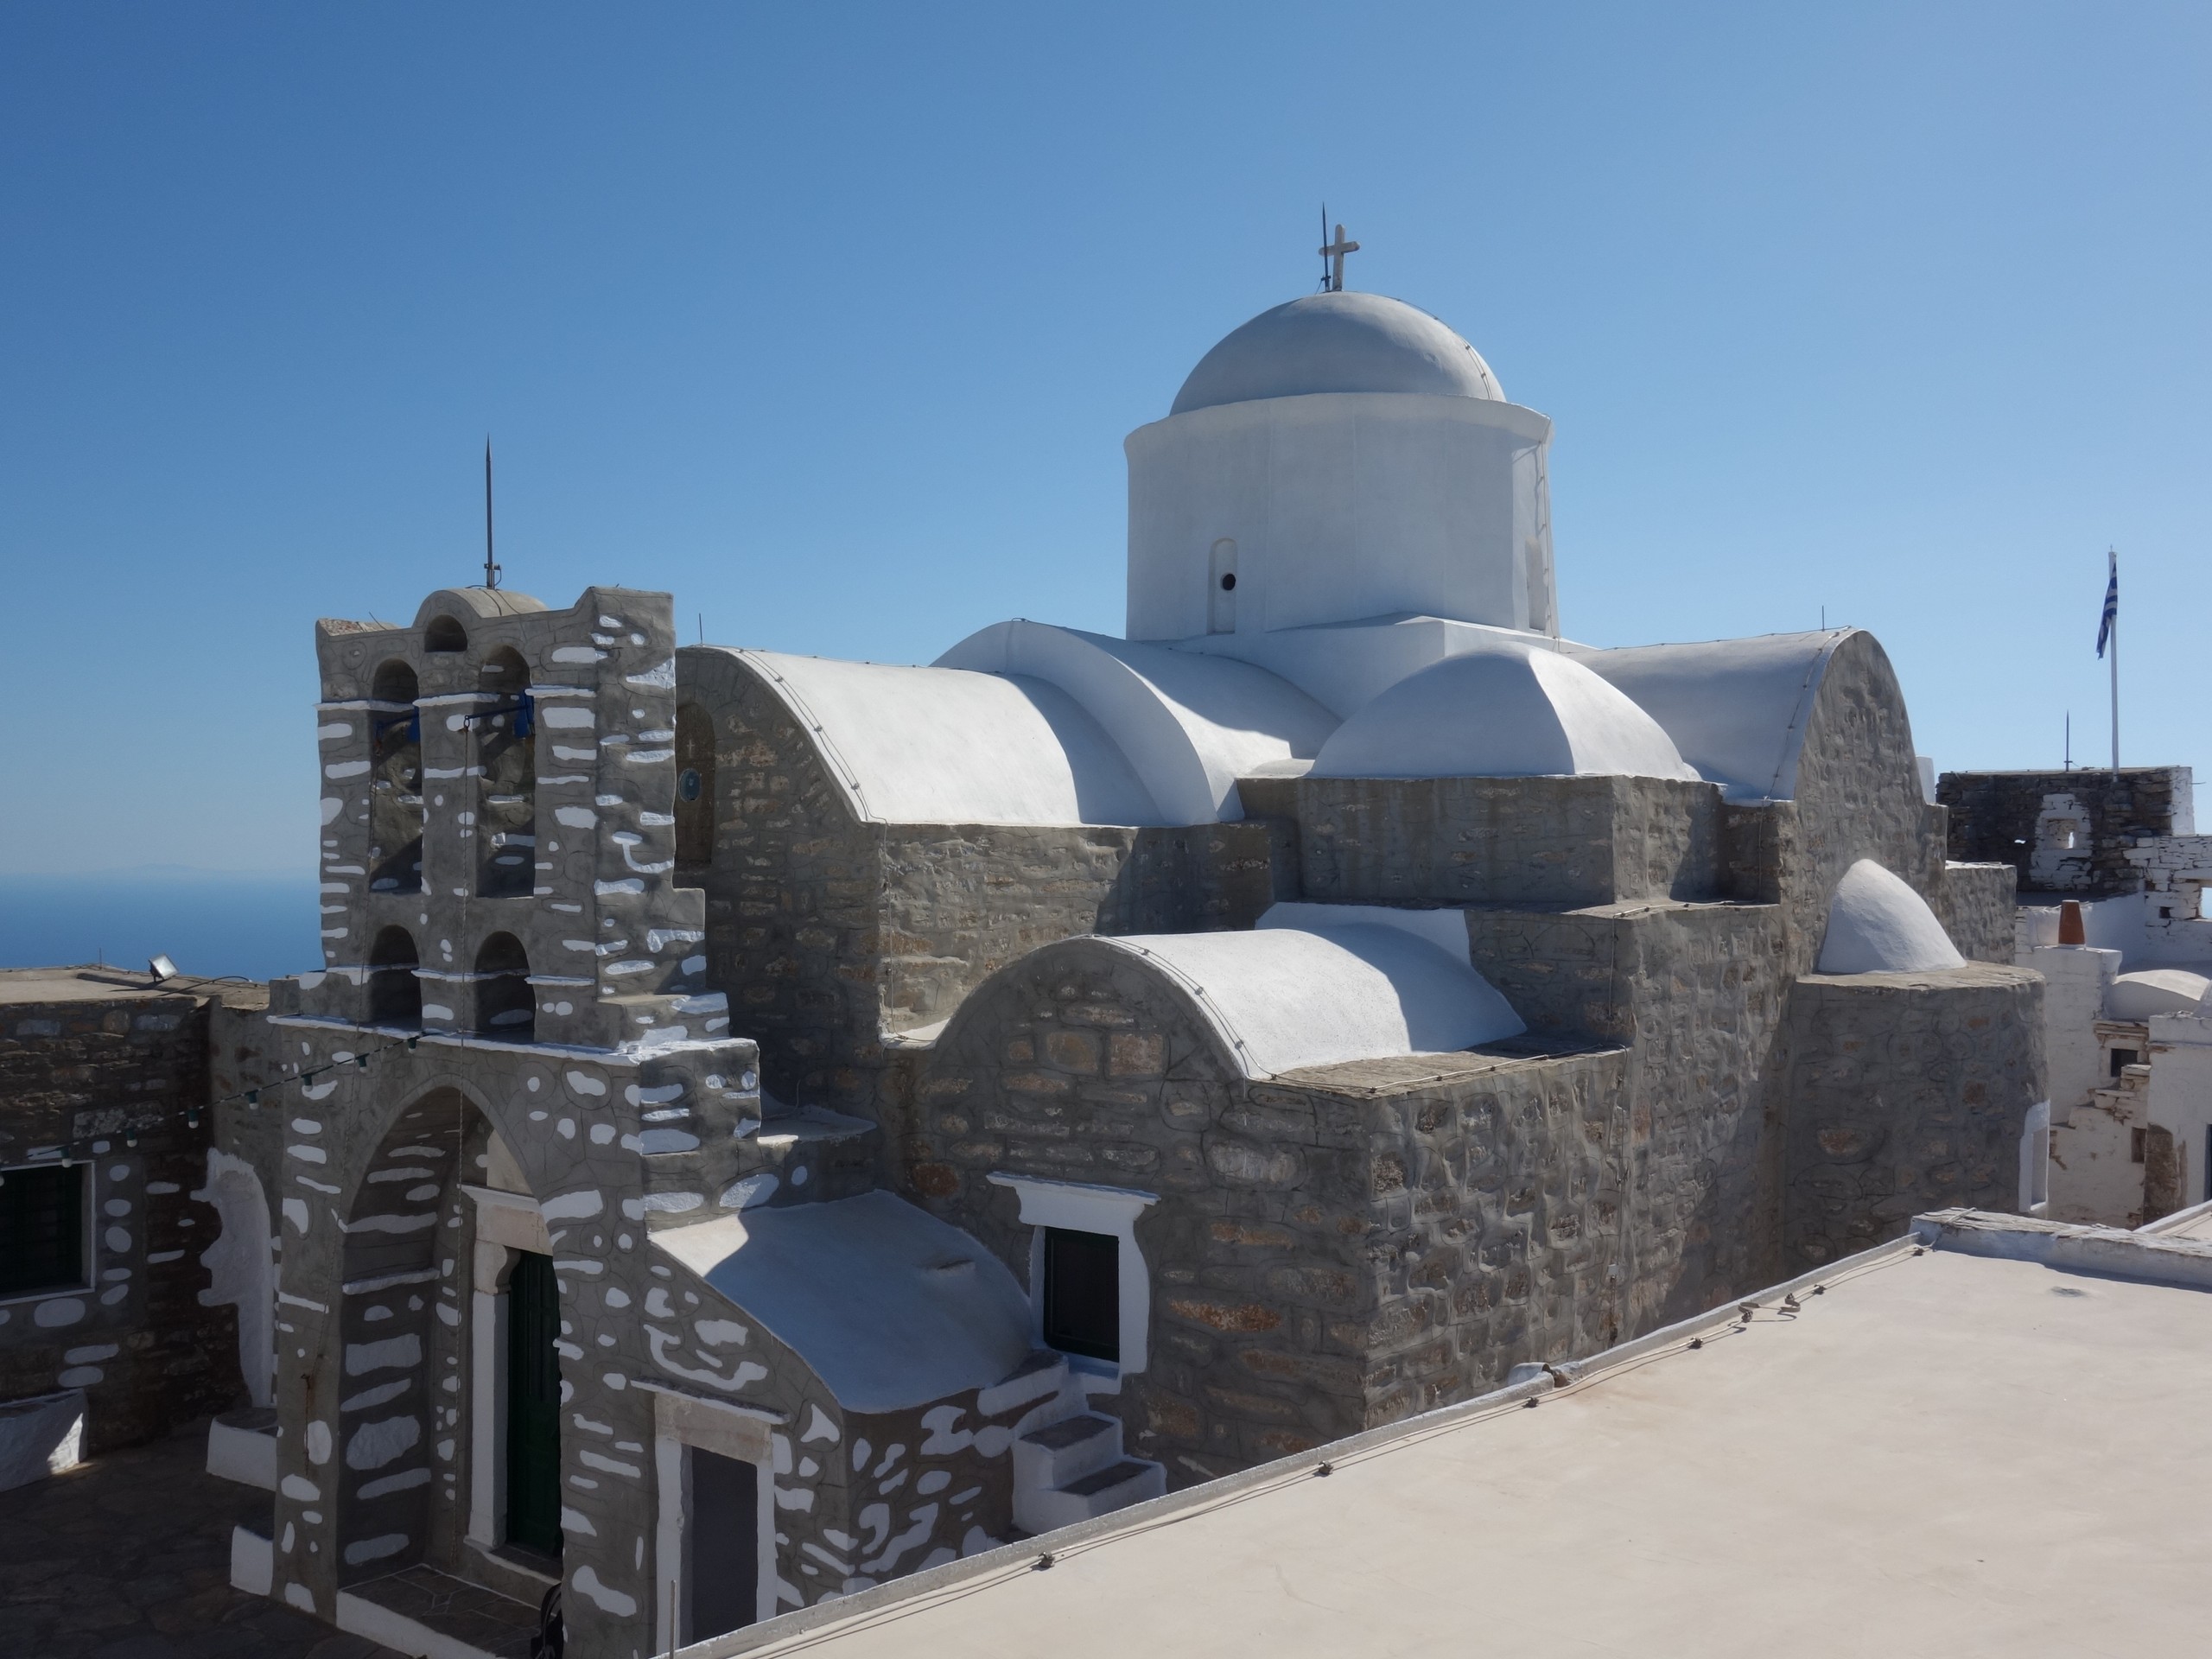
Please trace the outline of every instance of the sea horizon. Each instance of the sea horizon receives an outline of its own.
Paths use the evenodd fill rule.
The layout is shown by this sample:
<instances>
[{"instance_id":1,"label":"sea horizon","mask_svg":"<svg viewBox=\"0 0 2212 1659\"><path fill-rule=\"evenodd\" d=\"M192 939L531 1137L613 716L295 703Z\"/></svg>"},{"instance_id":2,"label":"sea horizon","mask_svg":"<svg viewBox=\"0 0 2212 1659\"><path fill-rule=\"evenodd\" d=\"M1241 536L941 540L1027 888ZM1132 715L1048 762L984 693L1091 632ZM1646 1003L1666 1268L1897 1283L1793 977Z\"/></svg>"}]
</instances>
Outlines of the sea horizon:
<instances>
[{"instance_id":1,"label":"sea horizon","mask_svg":"<svg viewBox=\"0 0 2212 1659\"><path fill-rule=\"evenodd\" d=\"M263 980L321 967L317 876L311 871L223 871L175 865L144 865L86 872L0 874L0 969L91 965L141 968L156 954L166 955L187 975Z\"/></svg>"}]
</instances>

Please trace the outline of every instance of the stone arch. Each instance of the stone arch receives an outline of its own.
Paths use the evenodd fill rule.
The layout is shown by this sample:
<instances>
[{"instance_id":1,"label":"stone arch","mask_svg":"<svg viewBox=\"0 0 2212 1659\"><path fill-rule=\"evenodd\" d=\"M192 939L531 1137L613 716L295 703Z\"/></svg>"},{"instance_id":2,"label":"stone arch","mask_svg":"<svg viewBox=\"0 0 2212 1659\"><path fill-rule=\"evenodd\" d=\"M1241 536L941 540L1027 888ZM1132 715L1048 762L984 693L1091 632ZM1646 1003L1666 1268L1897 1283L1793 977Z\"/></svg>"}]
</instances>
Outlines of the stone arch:
<instances>
[{"instance_id":1,"label":"stone arch","mask_svg":"<svg viewBox=\"0 0 2212 1659\"><path fill-rule=\"evenodd\" d=\"M378 666L373 679L369 715L371 728L370 890L383 893L410 893L421 891L424 812L418 680L412 664L395 658Z\"/></svg>"},{"instance_id":2,"label":"stone arch","mask_svg":"<svg viewBox=\"0 0 2212 1659\"><path fill-rule=\"evenodd\" d=\"M471 724L480 775L476 834L480 854L477 891L485 898L528 896L536 887L536 725L527 662L513 646L502 646L486 655L478 671L479 705Z\"/></svg>"},{"instance_id":3,"label":"stone arch","mask_svg":"<svg viewBox=\"0 0 2212 1659\"><path fill-rule=\"evenodd\" d=\"M491 934L480 945L474 965L474 1025L478 1033L517 1041L530 1041L534 1034L535 993L529 982L531 969L525 948L513 934L502 931Z\"/></svg>"},{"instance_id":4,"label":"stone arch","mask_svg":"<svg viewBox=\"0 0 2212 1659\"><path fill-rule=\"evenodd\" d=\"M220 1225L217 1237L199 1258L210 1274L210 1283L197 1293L201 1306L232 1305L237 1309L239 1368L251 1403L256 1408L273 1406L276 1358L274 1343L275 1265L271 1243L273 1222L263 1183L252 1163L213 1147L208 1147L207 1184L190 1196L215 1208Z\"/></svg>"},{"instance_id":5,"label":"stone arch","mask_svg":"<svg viewBox=\"0 0 2212 1659\"><path fill-rule=\"evenodd\" d=\"M458 1327L459 1315L454 1247L443 1236L474 1118L482 1119L461 1089L448 1083L421 1092L397 1112L359 1173L346 1224L340 1281L340 1366L331 1401L308 1400L303 1446L315 1484L334 1481L339 1532L336 1571L341 1586L421 1561L431 1543L433 1496L451 1498L458 1478L446 1414L444 1376L458 1376L458 1357L438 1334Z\"/></svg>"},{"instance_id":6,"label":"stone arch","mask_svg":"<svg viewBox=\"0 0 2212 1659\"><path fill-rule=\"evenodd\" d=\"M394 924L383 928L375 938L369 955L368 1016L371 1024L419 1027L422 1017L421 986L415 972L420 964L416 941L406 928Z\"/></svg>"},{"instance_id":7,"label":"stone arch","mask_svg":"<svg viewBox=\"0 0 2212 1659\"><path fill-rule=\"evenodd\" d=\"M459 620L448 614L440 614L429 623L424 631L424 649L429 652L454 653L466 652L469 644L466 627Z\"/></svg>"}]
</instances>

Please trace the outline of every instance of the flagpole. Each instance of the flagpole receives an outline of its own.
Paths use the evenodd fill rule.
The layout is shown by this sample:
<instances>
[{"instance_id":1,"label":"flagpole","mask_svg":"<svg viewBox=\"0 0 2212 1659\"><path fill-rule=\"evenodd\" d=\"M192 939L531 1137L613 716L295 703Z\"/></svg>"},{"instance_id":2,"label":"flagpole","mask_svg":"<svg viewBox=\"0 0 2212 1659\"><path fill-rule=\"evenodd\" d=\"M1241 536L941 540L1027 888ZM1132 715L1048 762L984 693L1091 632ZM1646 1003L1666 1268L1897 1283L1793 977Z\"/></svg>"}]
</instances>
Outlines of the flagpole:
<instances>
[{"instance_id":1,"label":"flagpole","mask_svg":"<svg viewBox=\"0 0 2212 1659\"><path fill-rule=\"evenodd\" d=\"M2119 626L2116 605L2113 608L2111 624L2110 680L2112 769L2115 774L2120 770L2120 745L2119 681ZM2109 581L2115 590L2117 578L2116 550L2108 550Z\"/></svg>"}]
</instances>

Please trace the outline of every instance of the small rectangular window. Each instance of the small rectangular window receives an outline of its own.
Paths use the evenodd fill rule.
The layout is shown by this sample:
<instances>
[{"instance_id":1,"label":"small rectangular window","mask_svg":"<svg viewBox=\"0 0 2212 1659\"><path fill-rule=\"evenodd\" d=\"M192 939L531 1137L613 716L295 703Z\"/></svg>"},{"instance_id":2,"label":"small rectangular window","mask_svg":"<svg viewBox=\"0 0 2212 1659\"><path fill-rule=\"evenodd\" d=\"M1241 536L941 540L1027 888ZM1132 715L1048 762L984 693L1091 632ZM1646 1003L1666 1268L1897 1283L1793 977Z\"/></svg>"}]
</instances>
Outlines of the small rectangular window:
<instances>
[{"instance_id":1,"label":"small rectangular window","mask_svg":"<svg viewBox=\"0 0 2212 1659\"><path fill-rule=\"evenodd\" d=\"M2131 1130L2131 1161L2140 1165L2145 1161L2146 1130L2138 1126Z\"/></svg>"},{"instance_id":2,"label":"small rectangular window","mask_svg":"<svg viewBox=\"0 0 2212 1659\"><path fill-rule=\"evenodd\" d=\"M0 1295L12 1296L85 1287L86 1280L84 1193L86 1166L55 1164L6 1169L0 1173Z\"/></svg>"},{"instance_id":3,"label":"small rectangular window","mask_svg":"<svg viewBox=\"0 0 2212 1659\"><path fill-rule=\"evenodd\" d=\"M2138 1063L2139 1056L2137 1050L2115 1048L2110 1051L2110 1077L2116 1078L2120 1077L2125 1067Z\"/></svg>"},{"instance_id":4,"label":"small rectangular window","mask_svg":"<svg viewBox=\"0 0 2212 1659\"><path fill-rule=\"evenodd\" d=\"M1044 1240L1042 1323L1044 1341L1049 1347L1074 1355L1118 1363L1120 1356L1119 1262L1120 1241L1115 1236L1065 1229L1046 1228Z\"/></svg>"}]
</instances>

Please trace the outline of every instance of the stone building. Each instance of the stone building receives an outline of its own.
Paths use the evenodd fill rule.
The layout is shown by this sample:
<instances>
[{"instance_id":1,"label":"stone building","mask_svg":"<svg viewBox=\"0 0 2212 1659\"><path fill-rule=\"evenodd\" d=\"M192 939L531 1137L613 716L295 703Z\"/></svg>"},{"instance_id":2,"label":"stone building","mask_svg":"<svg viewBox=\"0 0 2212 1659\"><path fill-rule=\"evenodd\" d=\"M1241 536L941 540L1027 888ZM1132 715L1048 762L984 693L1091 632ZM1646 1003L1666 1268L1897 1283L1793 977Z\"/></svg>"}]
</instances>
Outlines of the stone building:
<instances>
[{"instance_id":1,"label":"stone building","mask_svg":"<svg viewBox=\"0 0 2212 1659\"><path fill-rule=\"evenodd\" d=\"M271 986L268 1008L211 1014L215 1160L237 1193L223 1236L261 1276L275 1421L230 1425L221 1460L272 1488L270 1526L238 1535L238 1580L397 1647L422 1643L425 1581L464 1580L526 1614L556 1586L574 1655L658 1652L1481 1393L1519 1364L1567 1362L1900 1233L1916 1210L2018 1204L2023 1127L2042 1095L2041 980L2014 964L2013 868L1947 859L1945 811L1924 799L1902 693L1878 643L1859 630L1601 651L1565 639L1555 611L1543 416L1509 402L1475 351L1433 316L1380 296L1332 291L1264 313L1207 354L1162 420L1131 435L1128 638L1009 621L912 668L674 643L667 595L594 588L567 610L481 588L433 594L408 626L321 623L325 968Z\"/></svg>"},{"instance_id":2,"label":"stone building","mask_svg":"<svg viewBox=\"0 0 2212 1659\"><path fill-rule=\"evenodd\" d=\"M2138 1226L2212 1198L2212 837L2195 834L2192 771L2185 766L1944 775L1952 855L1998 858L2014 865L2020 879L2017 961L2046 977L2044 1039L2050 1099L2049 1119L2033 1121L2035 1211L2059 1221Z\"/></svg>"},{"instance_id":3,"label":"stone building","mask_svg":"<svg viewBox=\"0 0 2212 1659\"><path fill-rule=\"evenodd\" d=\"M105 1451L153 1437L196 1416L270 1400L268 1373L241 1375L239 1332L259 1331L265 1352L267 1303L241 1291L226 1262L238 1241L219 1246L221 1160L211 1163L207 1076L212 1017L260 1005L258 988L91 969L0 971L0 1491Z\"/></svg>"}]
</instances>

